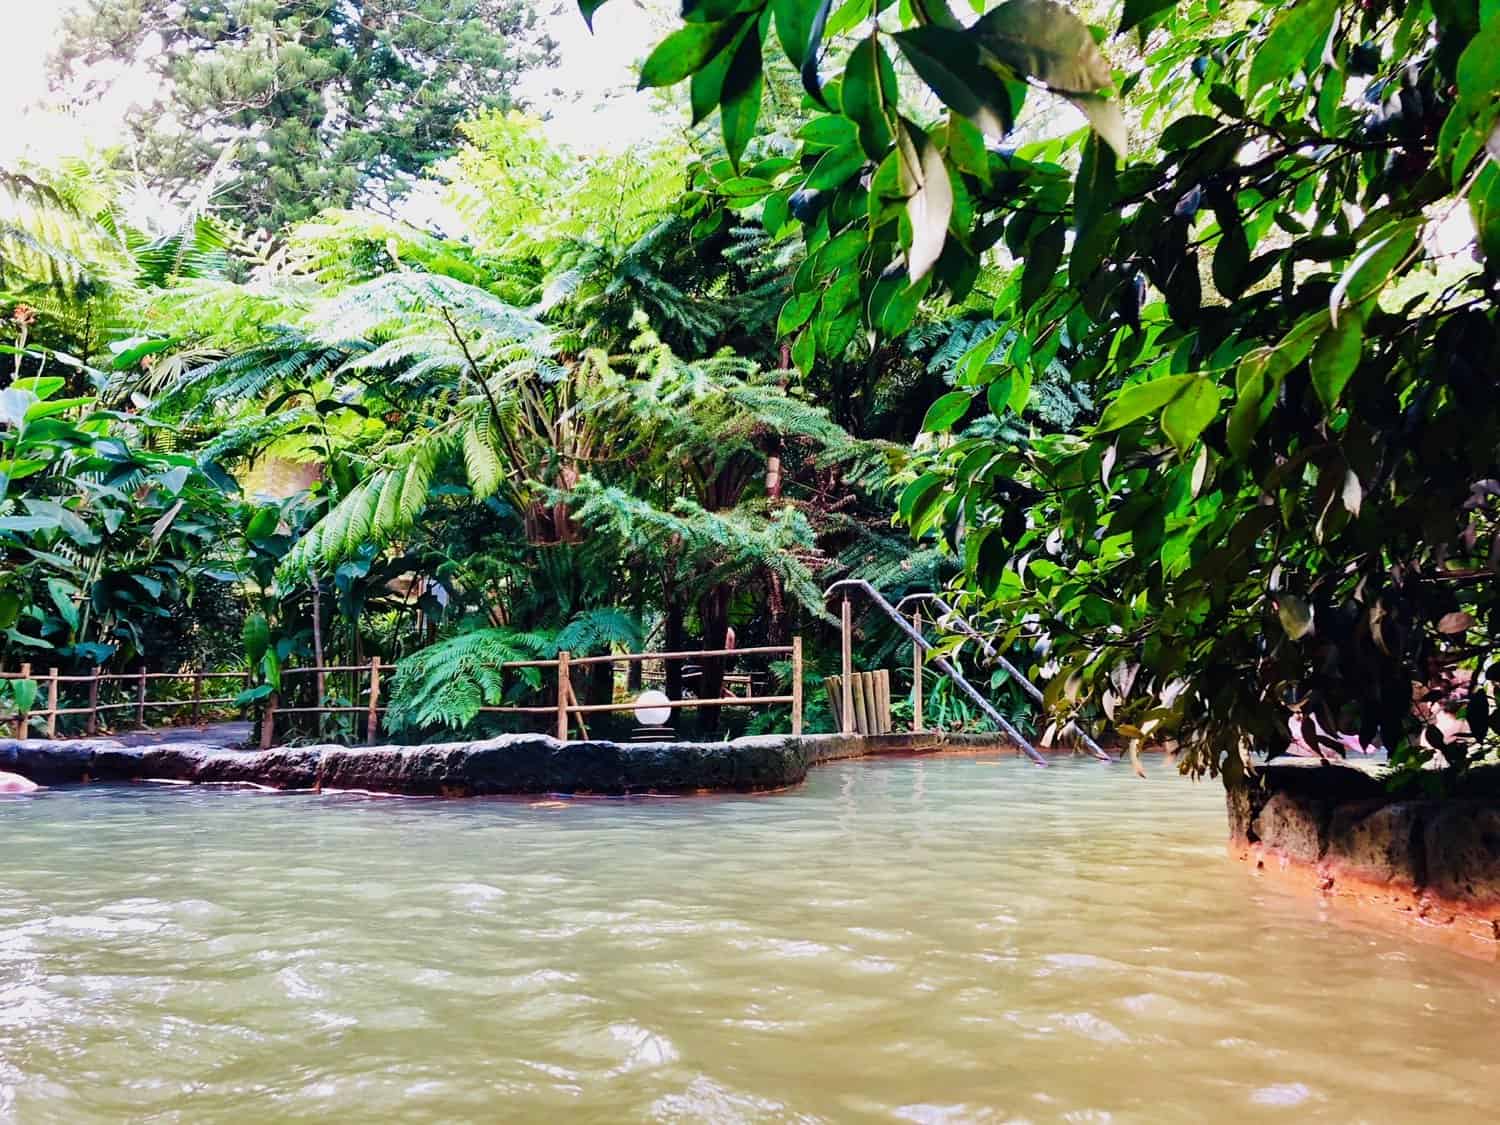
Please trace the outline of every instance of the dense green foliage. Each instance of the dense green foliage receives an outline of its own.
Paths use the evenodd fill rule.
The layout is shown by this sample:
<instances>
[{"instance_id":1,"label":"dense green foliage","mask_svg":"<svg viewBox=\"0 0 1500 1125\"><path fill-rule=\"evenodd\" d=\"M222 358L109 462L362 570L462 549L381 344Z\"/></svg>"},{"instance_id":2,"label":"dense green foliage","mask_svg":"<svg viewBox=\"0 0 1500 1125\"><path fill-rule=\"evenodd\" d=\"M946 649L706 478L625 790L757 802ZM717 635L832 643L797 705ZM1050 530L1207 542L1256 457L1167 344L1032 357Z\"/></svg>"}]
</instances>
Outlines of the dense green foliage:
<instances>
[{"instance_id":1,"label":"dense green foliage","mask_svg":"<svg viewBox=\"0 0 1500 1125\"><path fill-rule=\"evenodd\" d=\"M355 2L260 0L86 0L68 12L54 66L79 101L120 95L110 84L123 66L141 68L160 83L154 102L131 109L129 159L157 189L172 196L195 188L229 149L236 172L221 191L219 206L232 221L273 230L329 207L390 204L424 168L456 150L461 122L487 109L509 107L518 73L547 59L551 45L538 33L536 8L522 0L359 0Z\"/></svg>"},{"instance_id":2,"label":"dense green foliage","mask_svg":"<svg viewBox=\"0 0 1500 1125\"><path fill-rule=\"evenodd\" d=\"M966 299L986 261L1007 271L989 309L997 325L958 361L952 389L932 404L923 427L938 436L911 475L899 508L918 536L939 535L965 560L966 604L993 617L1007 641L1043 636L1049 644L1050 699L1061 714L1103 711L1127 736L1180 738L1193 768L1237 772L1244 752L1286 744L1288 706L1330 732L1356 731L1414 765L1436 753L1455 771L1489 751L1487 670L1497 638L1495 490L1500 421L1488 383L1500 357L1494 300L1500 249L1500 12L1494 4L1310 0L1284 5L1127 2L1116 31L1089 28L1052 0L1007 0L964 25L940 1L886 4L700 1L641 68L643 85L691 81L696 116L719 105L728 160L706 165L694 185L738 211L756 206L768 231L801 240L808 255L779 321L804 372L841 356L862 333L901 333L924 301ZM791 154L758 149L753 133L773 26L782 52L803 74L810 116ZM1063 432L996 433L1057 365L1094 397L1110 396L1095 423ZM1023 110L1039 97L1071 100L1093 128L1044 140ZM1413 688L1466 714L1468 727L1446 737L1412 706Z\"/></svg>"},{"instance_id":3,"label":"dense green foliage","mask_svg":"<svg viewBox=\"0 0 1500 1125\"><path fill-rule=\"evenodd\" d=\"M1050 0L979 2L961 18L935 0L687 0L682 22L641 64L642 85L679 90L695 126L717 113L717 133L589 159L550 143L538 122L482 108L506 103L526 16L447 0L441 32L380 6L256 5L194 7L165 97L189 128L160 183L196 189L170 230L133 228L117 180L88 166L1 180L0 259L15 359L0 415L1 657L52 652L67 663L154 661L181 601L235 591L217 635L243 636L261 699L280 689L288 662L399 660L390 724L413 735L485 723L479 707L539 697L549 685L495 671L499 660L618 649L722 647L809 637L810 677L835 659L819 588L838 576L863 576L892 596L941 585L1048 689L1039 728L1077 722L1181 745L1188 769L1237 775L1248 756L1302 737L1339 751L1379 741L1412 768L1435 757L1454 773L1491 752L1489 670L1496 662L1500 418L1486 381L1500 363L1494 303L1500 247L1500 9L1486 0L1182 4L1145 0L1079 14ZM216 82L272 83L250 45L267 40L304 81L273 108L209 104ZM427 174L449 217L434 231L370 211L443 152ZM70 52L102 49L111 20L161 18L167 6L94 3ZM860 664L906 664L895 636L864 624ZM354 10L377 13L368 56L345 44ZM270 242L241 240L220 215L280 223ZM581 699L604 699L617 686L593 672L573 683ZM273 136L234 153L251 175L233 179L222 141ZM715 696L726 666L706 660L695 690ZM361 77L389 49L403 59L374 86ZM392 120L419 75L432 89Z\"/></svg>"}]
</instances>

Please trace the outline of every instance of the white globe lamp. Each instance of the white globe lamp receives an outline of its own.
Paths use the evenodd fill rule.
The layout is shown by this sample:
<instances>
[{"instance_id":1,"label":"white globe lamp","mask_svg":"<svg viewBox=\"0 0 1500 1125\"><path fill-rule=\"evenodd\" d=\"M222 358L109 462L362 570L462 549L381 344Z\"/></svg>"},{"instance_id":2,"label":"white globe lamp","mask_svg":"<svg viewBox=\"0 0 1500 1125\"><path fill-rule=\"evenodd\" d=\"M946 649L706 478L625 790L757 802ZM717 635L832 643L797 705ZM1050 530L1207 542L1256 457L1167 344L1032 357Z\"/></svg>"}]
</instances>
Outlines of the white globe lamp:
<instances>
[{"instance_id":1,"label":"white globe lamp","mask_svg":"<svg viewBox=\"0 0 1500 1125\"><path fill-rule=\"evenodd\" d=\"M641 726L656 727L665 725L671 716L671 708L665 705L670 703L669 697L659 690L648 690L641 693L635 701L634 716Z\"/></svg>"}]
</instances>

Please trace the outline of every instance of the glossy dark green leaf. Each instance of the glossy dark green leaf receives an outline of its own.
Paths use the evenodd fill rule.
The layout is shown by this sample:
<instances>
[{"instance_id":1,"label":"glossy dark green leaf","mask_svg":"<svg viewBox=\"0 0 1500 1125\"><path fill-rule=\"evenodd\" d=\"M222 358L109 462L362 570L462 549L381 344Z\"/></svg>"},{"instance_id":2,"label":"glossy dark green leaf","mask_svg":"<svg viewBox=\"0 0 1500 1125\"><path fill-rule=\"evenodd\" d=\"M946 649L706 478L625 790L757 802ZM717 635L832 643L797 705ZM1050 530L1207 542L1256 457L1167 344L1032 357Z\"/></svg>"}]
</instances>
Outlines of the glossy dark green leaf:
<instances>
[{"instance_id":1,"label":"glossy dark green leaf","mask_svg":"<svg viewBox=\"0 0 1500 1125\"><path fill-rule=\"evenodd\" d=\"M1123 34L1138 27L1144 32L1160 23L1175 6L1177 0L1125 0L1121 21L1118 30L1118 34Z\"/></svg>"},{"instance_id":2,"label":"glossy dark green leaf","mask_svg":"<svg viewBox=\"0 0 1500 1125\"><path fill-rule=\"evenodd\" d=\"M860 143L866 154L877 161L885 157L891 141L890 117L894 112L896 93L896 77L889 58L876 35L872 34L855 46L850 54L841 89L842 112L856 124Z\"/></svg>"},{"instance_id":3,"label":"glossy dark green leaf","mask_svg":"<svg viewBox=\"0 0 1500 1125\"><path fill-rule=\"evenodd\" d=\"M1293 4L1280 8L1272 20L1270 32L1264 41L1254 48L1249 69L1248 94L1252 97L1265 85L1289 77L1299 69L1311 50L1330 32L1338 0L1297 0Z\"/></svg>"},{"instance_id":4,"label":"glossy dark green leaf","mask_svg":"<svg viewBox=\"0 0 1500 1125\"><path fill-rule=\"evenodd\" d=\"M1066 230L1062 219L1057 219L1049 223L1032 237L1024 261L1021 290L1021 303L1023 308L1029 309L1048 291L1061 263L1065 244Z\"/></svg>"},{"instance_id":5,"label":"glossy dark green leaf","mask_svg":"<svg viewBox=\"0 0 1500 1125\"><path fill-rule=\"evenodd\" d=\"M1165 377L1125 387L1106 408L1097 428L1098 432L1104 433L1118 429L1158 412L1182 392L1187 385L1200 377L1192 373Z\"/></svg>"},{"instance_id":6,"label":"glossy dark green leaf","mask_svg":"<svg viewBox=\"0 0 1500 1125\"><path fill-rule=\"evenodd\" d=\"M690 85L690 102L693 124L698 124L709 116L719 105L724 95L725 82L741 45L753 26L753 21L746 21L735 35L700 68L692 74Z\"/></svg>"},{"instance_id":7,"label":"glossy dark green leaf","mask_svg":"<svg viewBox=\"0 0 1500 1125\"><path fill-rule=\"evenodd\" d=\"M968 411L974 399L970 394L964 391L952 391L938 398L929 408L924 417L921 428L925 432L945 432L952 428Z\"/></svg>"},{"instance_id":8,"label":"glossy dark green leaf","mask_svg":"<svg viewBox=\"0 0 1500 1125\"><path fill-rule=\"evenodd\" d=\"M984 132L999 139L1009 131L1013 115L1005 83L985 64L983 50L977 37L969 31L933 26L921 26L893 35L901 51L917 74L950 109L968 119Z\"/></svg>"},{"instance_id":9,"label":"glossy dark green leaf","mask_svg":"<svg viewBox=\"0 0 1500 1125\"><path fill-rule=\"evenodd\" d=\"M974 23L972 30L984 48L1022 77L1033 78L1057 92L1087 94L1109 87L1114 82L1111 69L1088 28L1070 9L1052 0L1007 0Z\"/></svg>"},{"instance_id":10,"label":"glossy dark green leaf","mask_svg":"<svg viewBox=\"0 0 1500 1125\"><path fill-rule=\"evenodd\" d=\"M942 489L945 479L937 473L927 473L912 481L903 491L897 503L898 514L904 519L910 520L915 509L924 497Z\"/></svg>"},{"instance_id":11,"label":"glossy dark green leaf","mask_svg":"<svg viewBox=\"0 0 1500 1125\"><path fill-rule=\"evenodd\" d=\"M1358 366L1361 358L1363 337L1363 317L1357 311L1344 316L1320 336L1311 353L1309 363L1313 385L1326 409L1331 410L1336 407L1348 381Z\"/></svg>"},{"instance_id":12,"label":"glossy dark green leaf","mask_svg":"<svg viewBox=\"0 0 1500 1125\"><path fill-rule=\"evenodd\" d=\"M739 160L755 130L762 104L762 54L759 30L752 28L736 52L724 82L721 106L721 125L726 151L732 164L738 167Z\"/></svg>"},{"instance_id":13,"label":"glossy dark green leaf","mask_svg":"<svg viewBox=\"0 0 1500 1125\"><path fill-rule=\"evenodd\" d=\"M839 187L861 171L866 163L865 154L857 144L850 144L824 154L810 172L804 186L808 190L826 190Z\"/></svg>"},{"instance_id":14,"label":"glossy dark green leaf","mask_svg":"<svg viewBox=\"0 0 1500 1125\"><path fill-rule=\"evenodd\" d=\"M1207 376L1194 376L1171 400L1162 411L1160 422L1162 430L1180 453L1185 454L1197 440L1199 436L1218 414L1220 395L1219 387Z\"/></svg>"},{"instance_id":15,"label":"glossy dark green leaf","mask_svg":"<svg viewBox=\"0 0 1500 1125\"><path fill-rule=\"evenodd\" d=\"M685 79L702 67L733 37L740 25L729 20L713 23L687 24L667 37L654 49L641 66L638 83L639 88L671 86Z\"/></svg>"},{"instance_id":16,"label":"glossy dark green leaf","mask_svg":"<svg viewBox=\"0 0 1500 1125\"><path fill-rule=\"evenodd\" d=\"M1233 212L1221 213L1221 234L1215 246L1212 265L1214 284L1219 293L1230 300L1238 298L1247 287L1249 276L1250 253L1245 229Z\"/></svg>"}]
</instances>

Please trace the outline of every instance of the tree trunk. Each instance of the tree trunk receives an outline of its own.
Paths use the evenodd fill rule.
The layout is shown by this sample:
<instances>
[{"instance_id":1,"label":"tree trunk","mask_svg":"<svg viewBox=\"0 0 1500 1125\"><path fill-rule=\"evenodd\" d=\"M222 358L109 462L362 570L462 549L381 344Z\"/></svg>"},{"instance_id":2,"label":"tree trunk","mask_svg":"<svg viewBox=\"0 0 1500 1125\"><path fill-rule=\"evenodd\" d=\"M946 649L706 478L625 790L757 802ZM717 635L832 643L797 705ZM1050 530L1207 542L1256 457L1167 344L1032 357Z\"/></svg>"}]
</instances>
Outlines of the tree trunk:
<instances>
[{"instance_id":1,"label":"tree trunk","mask_svg":"<svg viewBox=\"0 0 1500 1125\"><path fill-rule=\"evenodd\" d=\"M666 613L664 627L663 650L669 652L681 651L684 646L683 610L677 600L675 588L667 587L666 592ZM682 699L683 691L683 669L680 661L667 660L665 664L665 694L672 700Z\"/></svg>"},{"instance_id":2,"label":"tree trunk","mask_svg":"<svg viewBox=\"0 0 1500 1125\"><path fill-rule=\"evenodd\" d=\"M731 589L728 585L721 584L714 587L700 600L698 609L703 631L703 649L721 649L726 647ZM705 657L700 660L700 698L723 698L724 678L728 661L725 657ZM700 728L704 734L715 733L720 727L722 708L716 706L699 708Z\"/></svg>"}]
</instances>

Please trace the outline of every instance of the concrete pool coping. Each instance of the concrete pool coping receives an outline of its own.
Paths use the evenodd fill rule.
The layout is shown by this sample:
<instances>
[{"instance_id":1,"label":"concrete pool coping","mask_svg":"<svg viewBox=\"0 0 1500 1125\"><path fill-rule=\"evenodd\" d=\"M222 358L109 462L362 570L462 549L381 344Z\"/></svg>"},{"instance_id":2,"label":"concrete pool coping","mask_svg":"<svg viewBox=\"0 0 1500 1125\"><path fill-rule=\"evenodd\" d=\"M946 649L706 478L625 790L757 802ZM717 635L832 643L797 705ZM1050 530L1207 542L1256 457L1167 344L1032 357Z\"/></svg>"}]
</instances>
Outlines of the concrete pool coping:
<instances>
[{"instance_id":1,"label":"concrete pool coping","mask_svg":"<svg viewBox=\"0 0 1500 1125\"><path fill-rule=\"evenodd\" d=\"M752 736L719 743L618 743L600 740L562 742L545 735L515 734L482 741L399 746L350 747L327 745L240 751L188 740L153 746L132 746L107 738L60 741L0 739L0 771L14 772L46 786L118 782L165 781L193 784L246 784L281 790L331 789L446 797L558 794L632 795L768 791L800 784L811 767L825 762L887 754L1017 750L1004 735L926 732L870 736L837 734Z\"/></svg>"}]
</instances>

